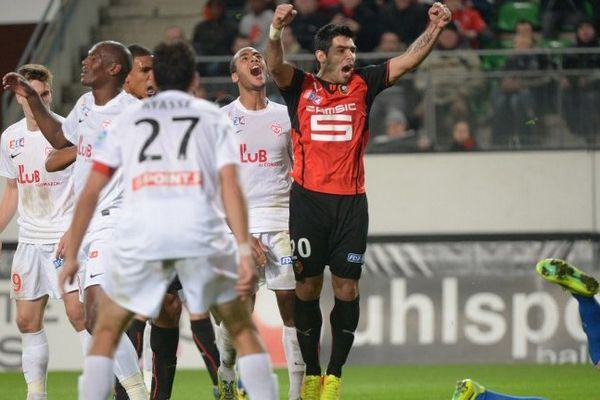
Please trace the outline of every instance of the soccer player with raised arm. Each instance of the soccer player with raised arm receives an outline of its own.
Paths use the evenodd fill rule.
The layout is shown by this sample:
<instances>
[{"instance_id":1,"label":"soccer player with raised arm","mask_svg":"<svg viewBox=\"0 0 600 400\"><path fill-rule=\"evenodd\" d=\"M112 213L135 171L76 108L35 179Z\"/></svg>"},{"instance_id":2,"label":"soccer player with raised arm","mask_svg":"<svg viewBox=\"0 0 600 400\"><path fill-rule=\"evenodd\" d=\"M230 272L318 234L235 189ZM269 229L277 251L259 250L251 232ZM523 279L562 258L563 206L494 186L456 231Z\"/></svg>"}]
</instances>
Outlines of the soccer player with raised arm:
<instances>
[{"instance_id":1,"label":"soccer player with raised arm","mask_svg":"<svg viewBox=\"0 0 600 400\"><path fill-rule=\"evenodd\" d=\"M366 246L368 226L367 199L365 193L363 157L369 136L368 117L370 108L376 95L396 82L401 76L417 67L431 51L442 30L451 21L451 13L445 5L435 2L429 10L429 26L404 53L378 65L355 69L356 51L352 32L347 26L330 24L321 28L315 35L315 55L320 68L316 74L306 72L285 62L281 38L282 31L297 15L292 5L286 4L277 6L272 20L266 57L269 71L287 104L291 122L294 159L292 174L294 180L290 196L290 233L294 254L294 268L296 275L295 325L306 368L302 392L302 400L339 399L342 370L351 348L359 318L359 283ZM335 304L330 315L332 334L332 352L322 386L319 347L322 318L319 302L325 265L329 265L332 276Z\"/></svg>"},{"instance_id":2,"label":"soccer player with raised arm","mask_svg":"<svg viewBox=\"0 0 600 400\"><path fill-rule=\"evenodd\" d=\"M159 91L157 95L127 108L109 129L93 160L93 168L76 206L70 230L72 244L67 248L61 281L73 281L78 269L77 252L94 212L100 194L117 170L122 172L125 190L120 221L114 232L115 256L107 273L107 295L100 299L98 322L94 331L92 345L84 367L84 400L106 400L112 385L112 357L121 333L134 313L155 317L158 313L167 287L177 273L180 278L191 320L211 310L221 319L231 334L240 357L238 361L241 374L251 399L275 400L277 396L271 377L272 371L270 362L243 300L252 295L257 277L250 248L245 201L237 179L238 154L233 139L232 124L216 106L188 94L195 84L195 55L188 43L178 41L170 44L161 44L153 51L155 78ZM234 234L230 236L225 217Z\"/></svg>"},{"instance_id":3,"label":"soccer player with raised arm","mask_svg":"<svg viewBox=\"0 0 600 400\"><path fill-rule=\"evenodd\" d=\"M291 259L291 247L288 229L289 221L289 193L291 185L290 173L292 161L290 135L290 122L286 107L268 100L266 96L267 72L263 56L255 48L247 47L236 52L230 63L231 76L239 91L239 98L222 108L234 125L240 164L240 179L247 198L249 213L249 227L253 254L266 283L267 288L274 291L283 323L283 346L287 364L290 384L289 399L299 399L304 370L304 363L301 356L293 320L295 279ZM230 371L236 357L221 349L222 361L221 370L229 370L221 375L224 380L233 377Z\"/></svg>"},{"instance_id":4,"label":"soccer player with raised arm","mask_svg":"<svg viewBox=\"0 0 600 400\"><path fill-rule=\"evenodd\" d=\"M92 157L97 147L105 138L107 130L116 116L128 105L139 101L122 90L122 86L131 68L131 56L129 50L119 42L105 41L93 46L82 63L81 83L93 90L82 95L64 122L57 119L44 105L39 95L27 81L20 74L10 73L3 78L4 87L26 98L36 122L45 137L56 150L75 145L77 154L73 174L75 196L79 197L92 166ZM112 247L114 228L118 224L123 190L120 174L116 174L101 194L97 209L94 210L94 217L87 231L80 256L84 267L80 276L80 280L85 310L85 321L88 332L92 332L97 315L99 298L104 297L103 286L112 256ZM130 340L125 337L119 344L115 357L115 374L126 391L131 400L144 399L148 397L138 365L137 355ZM67 231L66 236L67 249L70 236ZM59 252L65 250L59 247Z\"/></svg>"},{"instance_id":5,"label":"soccer player with raised arm","mask_svg":"<svg viewBox=\"0 0 600 400\"><path fill-rule=\"evenodd\" d=\"M58 285L58 271L63 261L54 257L59 241L70 222L74 204L73 191L72 168L57 173L48 173L44 167L45 158L52 147L41 133L25 98L17 95L16 99L23 109L25 117L6 129L0 137L0 175L6 177L6 187L0 202L0 231L4 230L18 209L19 213L19 230L18 245L13 258L11 273L11 298L16 299L17 325L21 333L22 351L22 366L27 386L27 400L46 400L46 384L49 355L49 347L43 322L45 308L49 298L58 299L62 298L69 321L84 343L87 333L84 322L83 307L79 300L77 284L66 285L63 295ZM52 99L52 74L44 65L28 64L20 67L18 71L29 83L40 97L44 107L50 107ZM62 117L54 114L55 118L63 121Z\"/></svg>"}]
</instances>

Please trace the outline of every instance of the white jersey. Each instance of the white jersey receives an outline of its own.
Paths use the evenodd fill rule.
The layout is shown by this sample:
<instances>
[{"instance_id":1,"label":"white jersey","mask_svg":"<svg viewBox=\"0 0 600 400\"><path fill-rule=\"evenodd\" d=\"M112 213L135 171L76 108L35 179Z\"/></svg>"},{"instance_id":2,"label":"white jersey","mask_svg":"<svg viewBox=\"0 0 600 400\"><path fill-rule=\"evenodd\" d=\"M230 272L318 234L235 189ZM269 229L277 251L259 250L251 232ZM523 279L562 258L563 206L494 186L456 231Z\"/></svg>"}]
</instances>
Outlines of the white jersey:
<instances>
[{"instance_id":1,"label":"white jersey","mask_svg":"<svg viewBox=\"0 0 600 400\"><path fill-rule=\"evenodd\" d=\"M220 207L220 185L219 172L225 165L238 164L231 123L215 105L179 91L166 91L128 108L116 119L107 136L94 157L95 162L114 169L120 167L123 173L124 195L120 219L115 232L116 256L134 259L159 260L221 254L232 251L235 245Z\"/></svg>"},{"instance_id":2,"label":"white jersey","mask_svg":"<svg viewBox=\"0 0 600 400\"><path fill-rule=\"evenodd\" d=\"M221 109L228 114L234 125L235 138L238 146L238 154L241 165L240 180L246 195L249 211L249 229L251 233L270 232L288 230L289 212L289 195L291 184L290 172L292 164L290 132L290 122L286 106L269 101L265 109L254 111L246 109L238 99Z\"/></svg>"},{"instance_id":3,"label":"white jersey","mask_svg":"<svg viewBox=\"0 0 600 400\"><path fill-rule=\"evenodd\" d=\"M19 242L35 244L47 244L56 243L69 226L73 209L73 193L72 166L63 171L51 173L46 171L45 164L47 156L53 149L40 131L29 131L26 124L26 120L22 119L5 130L0 139L0 174L10 179L16 179L18 191L18 208ZM62 117L54 115L62 121Z\"/></svg>"},{"instance_id":4,"label":"white jersey","mask_svg":"<svg viewBox=\"0 0 600 400\"><path fill-rule=\"evenodd\" d=\"M115 118L128 105L140 102L136 98L123 91L103 106L96 106L92 92L86 93L80 97L73 109L69 114L63 124L63 131L65 138L77 147L77 157L74 167L74 185L75 195L79 196L86 183L92 164L92 159L98 145L104 140L107 131ZM122 186L120 173L117 172L111 181L103 190L100 195L97 206L97 210L102 210L119 207L122 199Z\"/></svg>"}]
</instances>

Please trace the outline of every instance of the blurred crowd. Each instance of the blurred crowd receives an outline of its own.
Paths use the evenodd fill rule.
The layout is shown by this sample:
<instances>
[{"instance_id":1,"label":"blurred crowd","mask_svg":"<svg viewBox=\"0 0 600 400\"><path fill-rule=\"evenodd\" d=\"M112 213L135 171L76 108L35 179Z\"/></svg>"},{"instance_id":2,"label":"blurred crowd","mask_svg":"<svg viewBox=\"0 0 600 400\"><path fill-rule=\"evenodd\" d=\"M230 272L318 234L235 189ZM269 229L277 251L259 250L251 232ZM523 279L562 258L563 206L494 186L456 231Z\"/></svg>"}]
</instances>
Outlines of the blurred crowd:
<instances>
[{"instance_id":1,"label":"blurred crowd","mask_svg":"<svg viewBox=\"0 0 600 400\"><path fill-rule=\"evenodd\" d=\"M384 152L446 150L455 151L470 151L479 149L534 148L554 139L548 132L558 129L568 133L574 145L596 145L600 115L594 109L600 94L600 53L586 50L600 49L597 34L600 21L600 0L443 0L453 12L453 21L441 34L436 51L430 55L417 71L380 95L371 110L370 124L372 137L368 151ZM283 35L283 44L287 55L313 53L313 36L320 27L329 22L345 24L355 32L359 53L401 53L426 28L431 1L417 0L292 0L298 14ZM247 45L265 51L269 28L276 2L272 0L208 0L190 39L202 61L202 56L228 56ZM207 61L197 64L202 77L229 76L228 63ZM588 53L559 55L543 49L581 48ZM181 29L172 26L165 34L168 39L185 37ZM507 54L477 53L478 49L515 49ZM382 59L363 60L363 64L381 63ZM225 93L201 93L214 99Z\"/></svg>"}]
</instances>

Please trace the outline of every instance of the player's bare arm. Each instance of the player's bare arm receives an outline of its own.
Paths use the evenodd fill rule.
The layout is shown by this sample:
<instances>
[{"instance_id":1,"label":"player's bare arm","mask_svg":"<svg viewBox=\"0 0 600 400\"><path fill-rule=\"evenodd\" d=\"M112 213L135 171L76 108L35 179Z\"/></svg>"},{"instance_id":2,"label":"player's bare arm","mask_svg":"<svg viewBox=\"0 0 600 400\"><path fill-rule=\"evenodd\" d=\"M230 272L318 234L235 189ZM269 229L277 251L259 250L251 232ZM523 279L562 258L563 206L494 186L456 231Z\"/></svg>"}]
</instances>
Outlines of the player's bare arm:
<instances>
[{"instance_id":1,"label":"player's bare arm","mask_svg":"<svg viewBox=\"0 0 600 400\"><path fill-rule=\"evenodd\" d=\"M59 276L59 287L63 287L66 282L72 283L79 268L77 257L84 235L94 214L100 193L110 180L110 176L92 169L88 178L85 186L81 193L76 205L71 225L68 230L69 234L68 236L69 244L66 249L65 260Z\"/></svg>"},{"instance_id":2,"label":"player's bare arm","mask_svg":"<svg viewBox=\"0 0 600 400\"><path fill-rule=\"evenodd\" d=\"M451 21L452 15L450 10L443 3L436 2L430 8L428 12L430 21L428 26L424 32L413 42L403 54L391 59L389 65L389 80L391 84L395 83L401 76L417 67L427 56L432 50L436 42L444 27Z\"/></svg>"},{"instance_id":3,"label":"player's bare arm","mask_svg":"<svg viewBox=\"0 0 600 400\"><path fill-rule=\"evenodd\" d=\"M61 171L65 169L75 162L77 155L77 149L75 146L71 146L60 149L55 149L48 155L45 163L45 167L48 172L52 172Z\"/></svg>"},{"instance_id":4,"label":"player's bare arm","mask_svg":"<svg viewBox=\"0 0 600 400\"><path fill-rule=\"evenodd\" d=\"M281 31L291 23L297 13L291 4L280 4L276 9L272 21L267 48L266 57L267 66L270 74L279 88L286 88L291 85L294 72L294 68L284 60L283 46L281 40Z\"/></svg>"},{"instance_id":5,"label":"player's bare arm","mask_svg":"<svg viewBox=\"0 0 600 400\"><path fill-rule=\"evenodd\" d=\"M16 179L6 179L6 185L2 199L0 202L0 232L4 231L15 214L17 209L18 203L18 191L17 186ZM0 255L2 248L2 243L0 240Z\"/></svg>"},{"instance_id":6,"label":"player's bare arm","mask_svg":"<svg viewBox=\"0 0 600 400\"><path fill-rule=\"evenodd\" d=\"M248 232L248 222L246 202L240 185L238 179L237 166L233 165L225 165L219 172L221 183L221 193L222 201L227 219L230 227L238 245L240 258L238 268L238 282L236 286L236 290L239 296L244 300L252 296L258 277L255 269L250 246L250 236Z\"/></svg>"},{"instance_id":7,"label":"player's bare arm","mask_svg":"<svg viewBox=\"0 0 600 400\"><path fill-rule=\"evenodd\" d=\"M22 75L12 72L5 75L2 81L4 90L12 90L15 94L26 98L30 107L36 122L41 131L50 144L56 149L58 149L72 145L64 136L62 129L62 123L56 118L44 104L40 96L33 87Z\"/></svg>"}]
</instances>

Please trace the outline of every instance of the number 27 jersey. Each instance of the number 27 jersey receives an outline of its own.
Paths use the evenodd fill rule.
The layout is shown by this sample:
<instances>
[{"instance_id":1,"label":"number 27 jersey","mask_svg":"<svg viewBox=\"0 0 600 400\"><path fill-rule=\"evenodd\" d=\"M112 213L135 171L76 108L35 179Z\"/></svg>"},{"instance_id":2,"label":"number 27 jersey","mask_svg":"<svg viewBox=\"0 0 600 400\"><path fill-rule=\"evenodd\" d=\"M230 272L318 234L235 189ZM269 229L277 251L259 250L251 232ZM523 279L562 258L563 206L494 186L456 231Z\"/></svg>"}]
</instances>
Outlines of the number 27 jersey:
<instances>
[{"instance_id":1,"label":"number 27 jersey","mask_svg":"<svg viewBox=\"0 0 600 400\"><path fill-rule=\"evenodd\" d=\"M313 191L331 194L344 195L365 193L364 170L364 154L369 135L368 120L368 113L376 95L389 86L388 77L388 62L378 65L354 69L347 84L333 84L322 80L315 75L295 68L291 86L280 91L287 104L292 128L291 132L294 157L292 175L296 184Z\"/></svg>"}]
</instances>

